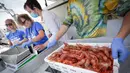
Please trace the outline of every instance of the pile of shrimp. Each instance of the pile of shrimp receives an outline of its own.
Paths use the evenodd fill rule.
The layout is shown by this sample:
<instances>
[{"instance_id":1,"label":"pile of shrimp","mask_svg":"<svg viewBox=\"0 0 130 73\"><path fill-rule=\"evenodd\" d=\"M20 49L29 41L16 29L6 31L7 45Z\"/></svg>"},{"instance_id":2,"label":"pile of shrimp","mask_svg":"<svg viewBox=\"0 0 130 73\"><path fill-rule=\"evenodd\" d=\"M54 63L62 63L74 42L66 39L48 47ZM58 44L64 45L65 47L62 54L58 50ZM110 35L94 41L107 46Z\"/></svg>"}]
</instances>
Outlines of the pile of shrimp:
<instances>
[{"instance_id":1,"label":"pile of shrimp","mask_svg":"<svg viewBox=\"0 0 130 73\"><path fill-rule=\"evenodd\" d=\"M88 45L83 45L79 44L73 45L68 45L67 43L63 44L65 45L61 50L52 54L48 59L52 61L63 63L69 65L78 67L82 68L87 69L98 72L99 73L113 73L113 60L111 54L111 49L107 47L104 46L102 47L97 46L95 47Z\"/></svg>"}]
</instances>

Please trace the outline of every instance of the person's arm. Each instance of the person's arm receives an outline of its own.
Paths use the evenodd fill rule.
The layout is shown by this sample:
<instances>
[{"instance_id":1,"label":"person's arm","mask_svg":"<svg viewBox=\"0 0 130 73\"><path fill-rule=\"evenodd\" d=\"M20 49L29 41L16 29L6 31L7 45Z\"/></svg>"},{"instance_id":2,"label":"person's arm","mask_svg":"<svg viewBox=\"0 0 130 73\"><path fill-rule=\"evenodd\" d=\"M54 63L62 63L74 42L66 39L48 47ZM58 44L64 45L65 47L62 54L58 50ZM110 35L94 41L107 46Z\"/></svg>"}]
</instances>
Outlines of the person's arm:
<instances>
[{"instance_id":1,"label":"person's arm","mask_svg":"<svg viewBox=\"0 0 130 73\"><path fill-rule=\"evenodd\" d=\"M59 40L67 31L69 27L65 25L63 25L59 28L61 29L57 32L56 36L56 40Z\"/></svg>"},{"instance_id":2,"label":"person's arm","mask_svg":"<svg viewBox=\"0 0 130 73\"><path fill-rule=\"evenodd\" d=\"M24 48L27 46L29 46L35 42L40 41L45 35L43 27L39 22L34 22L35 29L33 30L36 30L38 33L38 35L34 38L30 40L28 40L28 41L23 43L22 46ZM26 39L27 37L27 30L26 32Z\"/></svg>"},{"instance_id":3,"label":"person's arm","mask_svg":"<svg viewBox=\"0 0 130 73\"><path fill-rule=\"evenodd\" d=\"M13 45L11 41L9 39L8 42L9 46L12 46Z\"/></svg>"},{"instance_id":4,"label":"person's arm","mask_svg":"<svg viewBox=\"0 0 130 73\"><path fill-rule=\"evenodd\" d=\"M41 44L34 47L35 50L41 50L46 48L48 44L49 41L47 41L43 44Z\"/></svg>"},{"instance_id":5,"label":"person's arm","mask_svg":"<svg viewBox=\"0 0 130 73\"><path fill-rule=\"evenodd\" d=\"M10 39L9 37L9 33L6 33L6 37L8 41L9 46L13 46L13 44Z\"/></svg>"},{"instance_id":6,"label":"person's arm","mask_svg":"<svg viewBox=\"0 0 130 73\"><path fill-rule=\"evenodd\" d=\"M125 60L128 56L128 51L125 46L124 44L124 40L128 35L129 33L130 35L130 19L129 21L130 17L130 12L129 12L125 15L122 26L119 32L115 38L113 39L112 43L111 47L112 45L112 56L114 59L118 59L119 61L124 62Z\"/></svg>"},{"instance_id":7,"label":"person's arm","mask_svg":"<svg viewBox=\"0 0 130 73\"><path fill-rule=\"evenodd\" d=\"M23 40L18 43L20 45L27 41L27 39L25 37Z\"/></svg>"},{"instance_id":8,"label":"person's arm","mask_svg":"<svg viewBox=\"0 0 130 73\"><path fill-rule=\"evenodd\" d=\"M52 33L52 37L51 35L50 40L52 39L53 40L54 39L58 41L66 32L70 26L71 26L73 22L73 18L71 12L70 5L69 4L71 3L68 3L67 10L67 16L66 16L64 21L59 30L58 27L58 23L56 23L54 18L57 17L55 14L51 14L50 12L47 13L46 11L46 15L47 15L45 19L47 24L46 24L48 27L51 33ZM53 16L54 16L54 17L53 18ZM47 21L48 21L48 22L47 23ZM60 22L59 21L59 23L60 23ZM48 25L49 25L50 26L48 26ZM52 27L53 27L53 28L52 29Z\"/></svg>"},{"instance_id":9,"label":"person's arm","mask_svg":"<svg viewBox=\"0 0 130 73\"><path fill-rule=\"evenodd\" d=\"M15 47L15 45L13 45L13 44L9 39L8 41L10 48L11 49Z\"/></svg>"},{"instance_id":10,"label":"person's arm","mask_svg":"<svg viewBox=\"0 0 130 73\"><path fill-rule=\"evenodd\" d=\"M68 29L73 23L73 17L71 13L72 12L70 8L70 6L71 2L70 4L71 1L68 2L67 11L67 16L66 16L64 21L60 28L60 29L56 35L56 40L58 40L66 33Z\"/></svg>"},{"instance_id":11,"label":"person's arm","mask_svg":"<svg viewBox=\"0 0 130 73\"><path fill-rule=\"evenodd\" d=\"M125 39L125 37L127 37L129 33L130 35L130 10L125 16L123 22L123 24L117 36L115 36L121 38Z\"/></svg>"},{"instance_id":12,"label":"person's arm","mask_svg":"<svg viewBox=\"0 0 130 73\"><path fill-rule=\"evenodd\" d=\"M56 45L57 42L65 33L72 24L73 22L73 17L71 13L70 5L68 5L72 3L70 3L71 1L70 0L69 1L67 8L67 15L63 23L63 25L61 25L60 29L57 33L55 37L50 41L49 42L47 46L47 48L51 48L52 46Z\"/></svg>"},{"instance_id":13,"label":"person's arm","mask_svg":"<svg viewBox=\"0 0 130 73\"><path fill-rule=\"evenodd\" d=\"M38 22L34 22L35 26L35 30L38 31L38 35L30 41L35 42L36 42L41 40L45 35L43 26Z\"/></svg>"},{"instance_id":14,"label":"person's arm","mask_svg":"<svg viewBox=\"0 0 130 73\"><path fill-rule=\"evenodd\" d=\"M43 30L40 30L38 31L39 33L36 37L32 39L32 42L36 42L40 40L44 37L44 33L45 34Z\"/></svg>"},{"instance_id":15,"label":"person's arm","mask_svg":"<svg viewBox=\"0 0 130 73\"><path fill-rule=\"evenodd\" d=\"M27 41L28 41L27 36L24 31L19 31L19 33L21 36L21 37L25 38L23 40L19 41L18 45L20 45Z\"/></svg>"}]
</instances>

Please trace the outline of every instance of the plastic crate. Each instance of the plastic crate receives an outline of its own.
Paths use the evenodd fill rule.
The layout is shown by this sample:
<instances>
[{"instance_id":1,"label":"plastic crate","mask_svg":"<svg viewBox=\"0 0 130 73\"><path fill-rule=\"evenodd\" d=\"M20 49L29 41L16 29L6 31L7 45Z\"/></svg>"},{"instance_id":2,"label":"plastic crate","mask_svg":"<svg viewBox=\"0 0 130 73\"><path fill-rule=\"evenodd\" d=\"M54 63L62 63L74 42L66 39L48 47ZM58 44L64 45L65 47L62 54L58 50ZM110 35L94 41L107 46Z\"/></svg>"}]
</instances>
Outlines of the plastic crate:
<instances>
[{"instance_id":1,"label":"plastic crate","mask_svg":"<svg viewBox=\"0 0 130 73\"><path fill-rule=\"evenodd\" d=\"M90 70L89 70L77 67L65 64L53 61L48 60L48 59L53 53L61 50L64 46L63 44L61 47L60 47L49 55L44 59L46 63L47 62L48 63L50 67L60 71L64 73L98 73ZM111 45L111 43L67 43L71 45L81 44L86 45L98 46L102 47L100 46L105 46L110 47ZM119 65L118 60L114 60L113 71L113 73L118 73Z\"/></svg>"}]
</instances>

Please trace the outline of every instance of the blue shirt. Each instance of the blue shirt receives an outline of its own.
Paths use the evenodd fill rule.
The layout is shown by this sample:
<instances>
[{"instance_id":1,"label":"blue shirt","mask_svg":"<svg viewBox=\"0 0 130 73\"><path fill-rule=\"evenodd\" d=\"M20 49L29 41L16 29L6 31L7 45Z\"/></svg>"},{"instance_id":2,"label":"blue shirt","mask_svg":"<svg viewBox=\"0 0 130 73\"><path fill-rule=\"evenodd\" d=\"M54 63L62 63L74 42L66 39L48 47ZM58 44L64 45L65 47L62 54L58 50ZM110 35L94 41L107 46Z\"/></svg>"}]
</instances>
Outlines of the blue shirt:
<instances>
[{"instance_id":1,"label":"blue shirt","mask_svg":"<svg viewBox=\"0 0 130 73\"><path fill-rule=\"evenodd\" d=\"M42 25L38 22L34 22L30 28L26 28L25 34L26 32L26 37L29 41L30 40L34 38L38 35L39 35L39 31L42 30L44 31L44 29ZM48 39L45 33L44 32L44 37L40 40L36 42L32 43L36 46L37 45L44 44Z\"/></svg>"},{"instance_id":2,"label":"blue shirt","mask_svg":"<svg viewBox=\"0 0 130 73\"><path fill-rule=\"evenodd\" d=\"M13 45L15 45L20 41L24 39L25 35L25 33L24 32L20 30L16 30L15 32L10 32L6 34L6 38L11 41Z\"/></svg>"}]
</instances>

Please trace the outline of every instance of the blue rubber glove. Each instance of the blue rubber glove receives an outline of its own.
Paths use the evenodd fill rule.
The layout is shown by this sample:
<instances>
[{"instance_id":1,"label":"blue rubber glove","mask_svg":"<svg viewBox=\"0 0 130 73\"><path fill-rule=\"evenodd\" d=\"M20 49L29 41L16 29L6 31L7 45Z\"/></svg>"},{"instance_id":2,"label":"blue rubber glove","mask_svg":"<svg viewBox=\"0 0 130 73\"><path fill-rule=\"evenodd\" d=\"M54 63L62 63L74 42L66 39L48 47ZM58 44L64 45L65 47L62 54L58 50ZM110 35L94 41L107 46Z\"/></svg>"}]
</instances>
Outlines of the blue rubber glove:
<instances>
[{"instance_id":1,"label":"blue rubber glove","mask_svg":"<svg viewBox=\"0 0 130 73\"><path fill-rule=\"evenodd\" d=\"M128 51L125 47L123 43L123 39L121 38L114 38L112 44L112 57L115 59L117 59L117 57L120 62L124 62L125 60L128 56Z\"/></svg>"},{"instance_id":2,"label":"blue rubber glove","mask_svg":"<svg viewBox=\"0 0 130 73\"><path fill-rule=\"evenodd\" d=\"M47 48L50 48L54 46L55 44L56 46L57 40L55 39L54 38L51 42L50 40L47 46Z\"/></svg>"},{"instance_id":3,"label":"blue rubber glove","mask_svg":"<svg viewBox=\"0 0 130 73\"><path fill-rule=\"evenodd\" d=\"M31 46L32 43L34 43L30 40L22 44L22 48L26 48L26 46Z\"/></svg>"},{"instance_id":4,"label":"blue rubber glove","mask_svg":"<svg viewBox=\"0 0 130 73\"><path fill-rule=\"evenodd\" d=\"M15 45L11 46L10 45L10 49L16 48L15 47Z\"/></svg>"},{"instance_id":5,"label":"blue rubber glove","mask_svg":"<svg viewBox=\"0 0 130 73\"><path fill-rule=\"evenodd\" d=\"M18 44L14 45L9 47L12 49L16 47L20 45Z\"/></svg>"}]
</instances>

